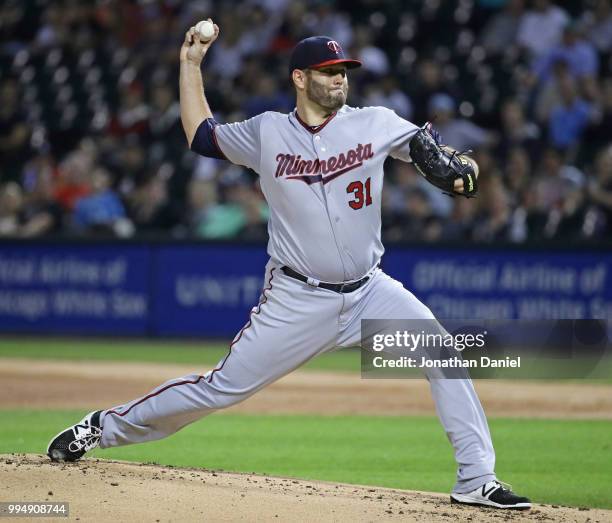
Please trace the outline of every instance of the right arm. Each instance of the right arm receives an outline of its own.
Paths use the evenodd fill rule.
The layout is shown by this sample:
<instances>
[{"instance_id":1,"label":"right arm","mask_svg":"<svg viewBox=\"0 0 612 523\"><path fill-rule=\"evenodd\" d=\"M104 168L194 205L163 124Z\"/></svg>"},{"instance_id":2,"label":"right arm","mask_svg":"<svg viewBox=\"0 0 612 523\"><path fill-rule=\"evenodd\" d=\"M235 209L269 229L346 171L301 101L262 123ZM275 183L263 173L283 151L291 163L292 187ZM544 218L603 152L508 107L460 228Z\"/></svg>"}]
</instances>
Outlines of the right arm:
<instances>
[{"instance_id":1,"label":"right arm","mask_svg":"<svg viewBox=\"0 0 612 523\"><path fill-rule=\"evenodd\" d=\"M208 50L219 34L219 27L214 24L215 34L209 41L202 43L193 26L187 32L180 53L180 74L179 83L181 118L184 131L190 148L199 125L205 120L213 117L212 113L205 97L201 68L201 63Z\"/></svg>"},{"instance_id":2,"label":"right arm","mask_svg":"<svg viewBox=\"0 0 612 523\"><path fill-rule=\"evenodd\" d=\"M242 122L220 125L215 120L205 97L201 69L201 63L208 50L219 34L218 26L214 25L215 34L208 42L202 43L193 26L187 31L180 55L180 76L179 80L181 120L190 149L200 155L212 158L225 159L237 165L243 165L258 172L261 154L260 127L263 114Z\"/></svg>"}]
</instances>

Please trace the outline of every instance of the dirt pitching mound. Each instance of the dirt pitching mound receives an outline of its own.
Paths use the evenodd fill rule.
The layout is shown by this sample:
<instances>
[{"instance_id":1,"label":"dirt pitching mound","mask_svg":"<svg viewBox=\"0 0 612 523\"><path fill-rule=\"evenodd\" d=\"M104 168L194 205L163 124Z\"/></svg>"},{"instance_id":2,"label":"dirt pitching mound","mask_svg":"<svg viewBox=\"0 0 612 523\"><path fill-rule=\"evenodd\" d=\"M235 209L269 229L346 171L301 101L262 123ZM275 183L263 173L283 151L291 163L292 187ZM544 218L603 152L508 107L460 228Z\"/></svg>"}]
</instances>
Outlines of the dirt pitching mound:
<instances>
[{"instance_id":1,"label":"dirt pitching mound","mask_svg":"<svg viewBox=\"0 0 612 523\"><path fill-rule=\"evenodd\" d=\"M448 495L329 483L197 469L188 469L87 458L77 463L65 464L51 463L45 456L26 454L0 454L0 477L6 479L0 489L2 500L69 502L70 520L91 521L270 521L276 518L280 521L436 521L573 521L581 522L612 521L612 511L539 505L528 511L503 511L450 505Z\"/></svg>"}]
</instances>

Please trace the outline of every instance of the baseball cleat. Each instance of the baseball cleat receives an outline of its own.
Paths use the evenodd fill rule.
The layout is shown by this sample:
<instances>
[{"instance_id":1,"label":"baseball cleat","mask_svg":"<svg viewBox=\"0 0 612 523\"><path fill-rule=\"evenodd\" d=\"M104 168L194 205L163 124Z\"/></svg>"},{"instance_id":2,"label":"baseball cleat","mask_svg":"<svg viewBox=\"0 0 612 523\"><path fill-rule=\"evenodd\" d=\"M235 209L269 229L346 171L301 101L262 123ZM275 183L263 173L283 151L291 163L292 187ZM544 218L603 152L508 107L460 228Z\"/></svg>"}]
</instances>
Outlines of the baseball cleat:
<instances>
[{"instance_id":1,"label":"baseball cleat","mask_svg":"<svg viewBox=\"0 0 612 523\"><path fill-rule=\"evenodd\" d=\"M102 431L100 424L100 415L102 411L94 411L85 416L80 422L64 430L55 436L50 442L47 449L47 454L53 461L72 462L78 460L87 452L97 447L101 439Z\"/></svg>"},{"instance_id":2,"label":"baseball cleat","mask_svg":"<svg viewBox=\"0 0 612 523\"><path fill-rule=\"evenodd\" d=\"M512 492L511 488L505 488L499 481L493 480L478 488L468 493L463 494L455 493L451 493L451 503L468 505L494 507L493 508L526 510L531 508L531 503L528 498L519 496Z\"/></svg>"}]
</instances>

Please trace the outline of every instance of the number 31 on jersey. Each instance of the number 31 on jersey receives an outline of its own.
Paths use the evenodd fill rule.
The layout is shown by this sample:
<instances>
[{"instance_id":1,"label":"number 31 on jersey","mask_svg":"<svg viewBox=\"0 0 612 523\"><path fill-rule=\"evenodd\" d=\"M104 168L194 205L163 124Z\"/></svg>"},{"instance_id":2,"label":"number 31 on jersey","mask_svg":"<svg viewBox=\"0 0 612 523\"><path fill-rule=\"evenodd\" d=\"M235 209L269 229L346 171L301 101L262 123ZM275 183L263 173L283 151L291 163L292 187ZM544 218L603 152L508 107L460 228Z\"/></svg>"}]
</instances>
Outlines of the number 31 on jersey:
<instances>
[{"instance_id":1,"label":"number 31 on jersey","mask_svg":"<svg viewBox=\"0 0 612 523\"><path fill-rule=\"evenodd\" d=\"M372 204L371 189L371 178L367 178L364 184L360 181L354 181L347 186L346 192L354 195L354 199L348 202L350 207L355 210L361 209L364 205L368 206Z\"/></svg>"}]
</instances>

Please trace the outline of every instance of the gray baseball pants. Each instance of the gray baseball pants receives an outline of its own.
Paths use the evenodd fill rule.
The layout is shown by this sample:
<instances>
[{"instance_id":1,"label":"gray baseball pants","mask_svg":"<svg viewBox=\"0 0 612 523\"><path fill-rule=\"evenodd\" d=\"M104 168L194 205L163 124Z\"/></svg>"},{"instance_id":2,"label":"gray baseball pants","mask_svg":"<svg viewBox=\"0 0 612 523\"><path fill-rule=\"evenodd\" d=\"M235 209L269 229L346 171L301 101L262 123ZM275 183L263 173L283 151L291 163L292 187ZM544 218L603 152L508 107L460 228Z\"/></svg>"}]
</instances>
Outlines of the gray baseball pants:
<instances>
[{"instance_id":1,"label":"gray baseball pants","mask_svg":"<svg viewBox=\"0 0 612 523\"><path fill-rule=\"evenodd\" d=\"M370 281L354 292L343 294L310 286L284 274L279 264L271 260L266 267L265 286L257 306L253 308L248 322L232 341L228 355L211 371L203 375L190 375L168 381L145 396L103 412L101 419L103 428L100 448L107 448L161 439L207 415L240 402L299 367L314 357L337 348L359 346L361 337L361 319L434 319L431 311L399 283L379 269L374 269ZM466 493L495 478L495 455L485 415L470 379L437 379L428 377L438 416L453 447L458 468L454 492Z\"/></svg>"}]
</instances>

